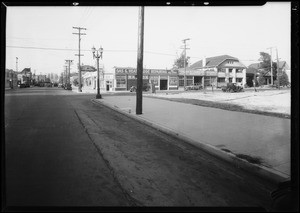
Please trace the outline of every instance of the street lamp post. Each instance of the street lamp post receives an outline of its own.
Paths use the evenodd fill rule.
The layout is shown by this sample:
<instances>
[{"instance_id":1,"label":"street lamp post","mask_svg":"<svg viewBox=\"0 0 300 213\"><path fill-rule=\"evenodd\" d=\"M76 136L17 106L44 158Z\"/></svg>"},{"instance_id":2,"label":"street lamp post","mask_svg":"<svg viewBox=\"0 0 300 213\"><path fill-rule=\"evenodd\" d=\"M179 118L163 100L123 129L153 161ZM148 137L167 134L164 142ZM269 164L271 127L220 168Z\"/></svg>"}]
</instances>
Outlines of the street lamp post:
<instances>
[{"instance_id":1,"label":"street lamp post","mask_svg":"<svg viewBox=\"0 0 300 213\"><path fill-rule=\"evenodd\" d=\"M97 60L97 92L96 99L101 99L102 97L100 93L100 82L99 77L100 79L99 74L99 58L101 58L102 60L103 49L101 46L97 51L95 47L93 47L92 50L93 54L93 58L96 58Z\"/></svg>"}]
</instances>

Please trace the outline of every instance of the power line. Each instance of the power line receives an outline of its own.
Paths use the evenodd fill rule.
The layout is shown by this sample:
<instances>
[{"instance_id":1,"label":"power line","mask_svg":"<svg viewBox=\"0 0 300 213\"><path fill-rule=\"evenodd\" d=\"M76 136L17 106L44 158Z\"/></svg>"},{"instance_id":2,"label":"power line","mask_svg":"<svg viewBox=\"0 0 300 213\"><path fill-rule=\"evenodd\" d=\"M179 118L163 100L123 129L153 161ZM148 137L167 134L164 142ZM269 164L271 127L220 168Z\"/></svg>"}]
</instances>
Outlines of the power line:
<instances>
[{"instance_id":1,"label":"power line","mask_svg":"<svg viewBox=\"0 0 300 213\"><path fill-rule=\"evenodd\" d=\"M11 48L15 48L30 49L45 50L62 51L78 51L78 49L62 48L57 48L43 47L21 46L16 46L8 45L5 47ZM171 56L178 57L178 55L174 54L163 53L151 51L144 51L144 53L152 54L156 55L160 55ZM136 50L108 50L110 49L104 51L109 52L131 52L135 53L138 51ZM258 61L260 60L254 59L238 59L241 61ZM201 57L191 56L189 58L202 59ZM81 49L81 51L85 51L89 52L92 50L88 49Z\"/></svg>"},{"instance_id":2,"label":"power line","mask_svg":"<svg viewBox=\"0 0 300 213\"><path fill-rule=\"evenodd\" d=\"M78 51L77 49L73 49L59 48L54 48L42 47L38 47L26 46L28 47L24 46L14 46L8 45L5 47L14 48L18 48L27 49L31 49L46 50L61 50L66 51L64 50L73 51Z\"/></svg>"},{"instance_id":3,"label":"power line","mask_svg":"<svg viewBox=\"0 0 300 213\"><path fill-rule=\"evenodd\" d=\"M25 46L17 46L7 45L6 47L12 48L16 48L31 49L48 50L53 50L70 51L78 51L78 49L62 48L57 48L45 47L41 47ZM106 50L106 52L137 52L137 50ZM92 50L88 49L81 49L81 51L89 51L89 52Z\"/></svg>"}]
</instances>

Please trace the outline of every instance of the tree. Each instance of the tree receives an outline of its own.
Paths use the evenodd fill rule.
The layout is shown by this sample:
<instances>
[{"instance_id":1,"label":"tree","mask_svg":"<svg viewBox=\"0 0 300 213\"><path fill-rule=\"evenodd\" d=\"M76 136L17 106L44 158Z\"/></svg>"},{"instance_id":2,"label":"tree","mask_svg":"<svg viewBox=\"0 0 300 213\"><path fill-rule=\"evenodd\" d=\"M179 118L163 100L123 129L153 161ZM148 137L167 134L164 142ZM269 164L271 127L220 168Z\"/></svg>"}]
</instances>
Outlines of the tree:
<instances>
[{"instance_id":1,"label":"tree","mask_svg":"<svg viewBox=\"0 0 300 213\"><path fill-rule=\"evenodd\" d=\"M79 85L78 79L77 78L73 80L73 85L75 86Z\"/></svg>"},{"instance_id":2,"label":"tree","mask_svg":"<svg viewBox=\"0 0 300 213\"><path fill-rule=\"evenodd\" d=\"M282 75L280 75L278 80L279 80L280 87L281 86L285 86L289 85L288 77L286 73L287 72L282 72Z\"/></svg>"},{"instance_id":3,"label":"tree","mask_svg":"<svg viewBox=\"0 0 300 213\"><path fill-rule=\"evenodd\" d=\"M184 60L185 62L186 68L188 65L190 57L186 57L186 59L183 58L185 57L184 54L181 54L180 57L175 60L174 63L173 67L180 68L184 68Z\"/></svg>"},{"instance_id":4,"label":"tree","mask_svg":"<svg viewBox=\"0 0 300 213\"><path fill-rule=\"evenodd\" d=\"M264 52L260 52L260 58L259 60L263 62L260 62L260 66L259 68L271 73L271 56L269 54ZM273 70L272 75L273 73L273 78L276 79L277 73L277 63L273 62L272 61L272 66Z\"/></svg>"},{"instance_id":5,"label":"tree","mask_svg":"<svg viewBox=\"0 0 300 213\"><path fill-rule=\"evenodd\" d=\"M258 85L261 86L265 84L265 77L263 75L259 75L258 80Z\"/></svg>"}]
</instances>

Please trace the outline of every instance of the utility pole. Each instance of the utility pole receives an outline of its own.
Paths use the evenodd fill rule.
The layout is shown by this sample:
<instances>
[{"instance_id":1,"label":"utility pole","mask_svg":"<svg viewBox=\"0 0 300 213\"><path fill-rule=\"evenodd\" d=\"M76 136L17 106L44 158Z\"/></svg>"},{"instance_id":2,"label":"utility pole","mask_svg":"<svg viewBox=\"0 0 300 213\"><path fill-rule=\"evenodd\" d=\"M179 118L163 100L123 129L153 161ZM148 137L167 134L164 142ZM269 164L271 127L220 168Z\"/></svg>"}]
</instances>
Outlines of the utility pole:
<instances>
[{"instance_id":1,"label":"utility pole","mask_svg":"<svg viewBox=\"0 0 300 213\"><path fill-rule=\"evenodd\" d=\"M73 61L74 60L65 60L68 65L68 76L67 80L68 78L68 82L70 85L70 66Z\"/></svg>"},{"instance_id":2,"label":"utility pole","mask_svg":"<svg viewBox=\"0 0 300 213\"><path fill-rule=\"evenodd\" d=\"M16 72L18 72L18 57L16 57Z\"/></svg>"},{"instance_id":3,"label":"utility pole","mask_svg":"<svg viewBox=\"0 0 300 213\"><path fill-rule=\"evenodd\" d=\"M68 87L67 86L67 73L68 67L67 66L63 66L65 67L65 72L64 70L65 76L65 87ZM67 88L65 88L65 89L66 89Z\"/></svg>"},{"instance_id":4,"label":"utility pole","mask_svg":"<svg viewBox=\"0 0 300 213\"><path fill-rule=\"evenodd\" d=\"M273 85L273 71L272 58L272 49L275 47L270 47L266 49L270 49L270 55L271 69L271 85Z\"/></svg>"},{"instance_id":5,"label":"utility pole","mask_svg":"<svg viewBox=\"0 0 300 213\"><path fill-rule=\"evenodd\" d=\"M139 8L138 27L138 45L137 64L137 81L136 100L136 113L137 115L142 114L142 106L143 78L143 52L144 32L144 6L140 6Z\"/></svg>"},{"instance_id":6,"label":"utility pole","mask_svg":"<svg viewBox=\"0 0 300 213\"><path fill-rule=\"evenodd\" d=\"M12 90L13 88L13 80L14 76L14 72L12 69L11 74L11 86L10 84L11 88ZM16 73L18 69L18 57L16 57Z\"/></svg>"},{"instance_id":7,"label":"utility pole","mask_svg":"<svg viewBox=\"0 0 300 213\"><path fill-rule=\"evenodd\" d=\"M81 33L81 30L86 30L86 28L77 27L73 27L74 29L78 29L78 33L72 33L74 34L78 34L79 38L79 54L74 54L79 57L78 69L79 79L79 84L78 91L81 92L82 92L81 83L82 85L81 80L81 67L80 60L80 56L84 56L80 54L80 47L81 35L86 35L85 33Z\"/></svg>"},{"instance_id":8,"label":"utility pole","mask_svg":"<svg viewBox=\"0 0 300 213\"><path fill-rule=\"evenodd\" d=\"M191 39L189 38L182 40L184 44L184 90L186 87L186 49L190 49L186 47L186 41Z\"/></svg>"},{"instance_id":9,"label":"utility pole","mask_svg":"<svg viewBox=\"0 0 300 213\"><path fill-rule=\"evenodd\" d=\"M279 74L279 65L278 50L276 46L276 51L277 65L277 77L278 89L280 89L280 82L279 79L280 81L279 77L280 77L282 73Z\"/></svg>"}]
</instances>

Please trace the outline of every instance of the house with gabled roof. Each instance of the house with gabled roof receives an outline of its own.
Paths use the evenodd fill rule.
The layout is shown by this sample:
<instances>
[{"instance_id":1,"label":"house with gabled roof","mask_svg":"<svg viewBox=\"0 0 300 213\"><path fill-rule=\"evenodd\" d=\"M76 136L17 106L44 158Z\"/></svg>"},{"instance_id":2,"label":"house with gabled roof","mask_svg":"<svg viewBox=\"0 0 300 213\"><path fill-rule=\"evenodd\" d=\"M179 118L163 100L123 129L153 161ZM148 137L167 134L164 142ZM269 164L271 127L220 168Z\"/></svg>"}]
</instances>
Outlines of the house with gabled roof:
<instances>
[{"instance_id":1,"label":"house with gabled roof","mask_svg":"<svg viewBox=\"0 0 300 213\"><path fill-rule=\"evenodd\" d=\"M250 64L246 70L246 74L247 82L248 86L252 86L252 81L254 78L254 76L258 77L259 76L263 76L265 79L265 85L270 84L271 84L271 75L270 70L267 70L263 68L261 68L260 63L252 63L254 64ZM288 76L290 82L290 69L286 61L279 61L279 65L278 67L279 75L281 72L285 72Z\"/></svg>"},{"instance_id":2,"label":"house with gabled roof","mask_svg":"<svg viewBox=\"0 0 300 213\"><path fill-rule=\"evenodd\" d=\"M279 72L285 72L287 74L289 82L291 82L291 71L289 66L286 61L279 61Z\"/></svg>"},{"instance_id":3,"label":"house with gabled roof","mask_svg":"<svg viewBox=\"0 0 300 213\"><path fill-rule=\"evenodd\" d=\"M249 87L253 86L253 79L256 77L263 76L265 78L265 82L264 84L266 85L271 83L271 75L270 70L267 70L263 68L261 68L260 63L251 63L246 70L246 82Z\"/></svg>"},{"instance_id":4,"label":"house with gabled roof","mask_svg":"<svg viewBox=\"0 0 300 213\"><path fill-rule=\"evenodd\" d=\"M18 79L17 76L18 73L12 69L5 69L5 88L16 88L17 86Z\"/></svg>"},{"instance_id":5,"label":"house with gabled roof","mask_svg":"<svg viewBox=\"0 0 300 213\"><path fill-rule=\"evenodd\" d=\"M184 86L184 76L186 76L186 84L187 86L195 83L199 83L205 86L209 86L218 87L224 86L230 82L235 83L239 83L245 86L246 82L246 66L240 62L238 58L227 55L219 55L221 56L210 57L204 58L196 62L190 66L186 68L179 68L179 86Z\"/></svg>"},{"instance_id":6,"label":"house with gabled roof","mask_svg":"<svg viewBox=\"0 0 300 213\"><path fill-rule=\"evenodd\" d=\"M32 75L31 68L25 68L20 72L18 74L18 79L19 83L24 83L28 85L31 85L32 83Z\"/></svg>"},{"instance_id":7,"label":"house with gabled roof","mask_svg":"<svg viewBox=\"0 0 300 213\"><path fill-rule=\"evenodd\" d=\"M98 70L94 67L89 65L82 65L81 68L81 72L93 72Z\"/></svg>"}]
</instances>

